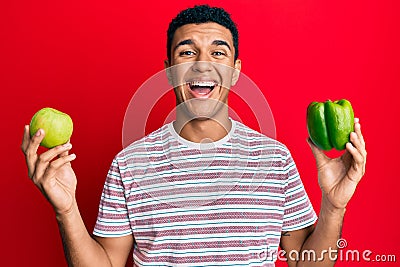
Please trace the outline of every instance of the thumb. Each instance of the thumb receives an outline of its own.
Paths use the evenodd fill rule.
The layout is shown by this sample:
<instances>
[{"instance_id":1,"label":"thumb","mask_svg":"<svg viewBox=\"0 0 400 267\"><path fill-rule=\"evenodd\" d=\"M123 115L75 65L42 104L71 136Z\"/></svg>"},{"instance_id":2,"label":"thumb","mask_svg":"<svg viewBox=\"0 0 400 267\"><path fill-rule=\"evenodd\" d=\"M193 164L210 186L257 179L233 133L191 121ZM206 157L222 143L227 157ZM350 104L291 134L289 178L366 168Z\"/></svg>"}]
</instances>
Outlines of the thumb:
<instances>
[{"instance_id":1,"label":"thumb","mask_svg":"<svg viewBox=\"0 0 400 267\"><path fill-rule=\"evenodd\" d=\"M309 145L316 160L317 166L318 166L328 159L329 159L322 150L315 145L310 138L307 138L307 141Z\"/></svg>"}]
</instances>

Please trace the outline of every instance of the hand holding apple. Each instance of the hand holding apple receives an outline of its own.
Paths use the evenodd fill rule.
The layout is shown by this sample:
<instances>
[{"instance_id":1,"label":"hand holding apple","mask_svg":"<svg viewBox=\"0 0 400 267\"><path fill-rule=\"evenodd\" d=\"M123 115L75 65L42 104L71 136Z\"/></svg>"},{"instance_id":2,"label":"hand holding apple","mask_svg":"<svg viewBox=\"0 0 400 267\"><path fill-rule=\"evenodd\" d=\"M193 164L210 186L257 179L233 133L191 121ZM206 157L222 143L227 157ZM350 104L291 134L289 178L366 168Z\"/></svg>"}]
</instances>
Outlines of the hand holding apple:
<instances>
[{"instance_id":1,"label":"hand holding apple","mask_svg":"<svg viewBox=\"0 0 400 267\"><path fill-rule=\"evenodd\" d=\"M56 216L66 214L72 210L76 204L75 194L77 181L75 174L70 163L76 158L75 154L69 154L73 144L69 143L72 132L72 120L68 115L59 111L49 108L43 108L32 117L31 126L26 125L24 129L24 135L21 148L25 156L29 177L55 209ZM51 148L40 154L38 152L39 145Z\"/></svg>"}]
</instances>

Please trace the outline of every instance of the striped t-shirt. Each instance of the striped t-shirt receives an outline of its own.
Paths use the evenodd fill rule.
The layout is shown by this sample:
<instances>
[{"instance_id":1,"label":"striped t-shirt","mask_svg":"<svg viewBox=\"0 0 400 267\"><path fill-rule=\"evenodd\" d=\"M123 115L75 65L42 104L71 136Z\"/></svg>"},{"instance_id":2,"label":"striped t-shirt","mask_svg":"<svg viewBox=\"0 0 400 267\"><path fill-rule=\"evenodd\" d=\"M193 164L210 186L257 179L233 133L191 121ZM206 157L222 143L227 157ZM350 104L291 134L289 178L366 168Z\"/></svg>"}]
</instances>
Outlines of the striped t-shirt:
<instances>
[{"instance_id":1,"label":"striped t-shirt","mask_svg":"<svg viewBox=\"0 0 400 267\"><path fill-rule=\"evenodd\" d=\"M114 237L133 235L135 240L133 255L135 266L274 266L282 231L290 231L300 229L313 224L317 218L301 181L296 167L288 150L284 145L253 130L239 122L232 120L231 130L224 138L212 143L194 143L180 137L175 131L172 123L166 124L154 132L128 146L115 157L108 173L101 198L98 217L94 231L95 236Z\"/></svg>"}]
</instances>

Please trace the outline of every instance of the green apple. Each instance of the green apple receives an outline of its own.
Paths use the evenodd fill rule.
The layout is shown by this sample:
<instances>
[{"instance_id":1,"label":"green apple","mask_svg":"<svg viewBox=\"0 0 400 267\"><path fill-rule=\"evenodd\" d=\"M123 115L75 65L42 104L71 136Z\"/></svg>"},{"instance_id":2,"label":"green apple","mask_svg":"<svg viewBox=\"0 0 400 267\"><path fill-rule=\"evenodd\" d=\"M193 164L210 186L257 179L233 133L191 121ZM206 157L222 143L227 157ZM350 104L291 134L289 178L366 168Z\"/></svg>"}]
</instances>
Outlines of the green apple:
<instances>
[{"instance_id":1,"label":"green apple","mask_svg":"<svg viewBox=\"0 0 400 267\"><path fill-rule=\"evenodd\" d=\"M70 138L72 134L73 128L73 123L71 117L67 114L52 108L47 107L38 111L32 118L30 125L30 132L31 138L39 129L43 129L45 133L45 136L40 145L48 148L52 148L59 145L66 143Z\"/></svg>"}]
</instances>

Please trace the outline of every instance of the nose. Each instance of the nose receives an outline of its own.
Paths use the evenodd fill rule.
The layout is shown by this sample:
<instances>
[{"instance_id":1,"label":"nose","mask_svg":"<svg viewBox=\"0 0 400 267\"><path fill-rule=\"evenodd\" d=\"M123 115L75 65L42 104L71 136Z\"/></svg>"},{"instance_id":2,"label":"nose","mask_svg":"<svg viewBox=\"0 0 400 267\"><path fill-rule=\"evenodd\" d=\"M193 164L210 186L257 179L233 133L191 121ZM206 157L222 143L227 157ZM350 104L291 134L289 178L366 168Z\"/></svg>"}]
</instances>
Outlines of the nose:
<instances>
[{"instance_id":1,"label":"nose","mask_svg":"<svg viewBox=\"0 0 400 267\"><path fill-rule=\"evenodd\" d=\"M193 71L198 72L207 72L212 71L212 62L205 56L201 54L199 54L199 55L193 63L192 68Z\"/></svg>"},{"instance_id":2,"label":"nose","mask_svg":"<svg viewBox=\"0 0 400 267\"><path fill-rule=\"evenodd\" d=\"M212 70L212 63L209 61L197 61L193 62L192 70L196 72L208 72Z\"/></svg>"}]
</instances>

